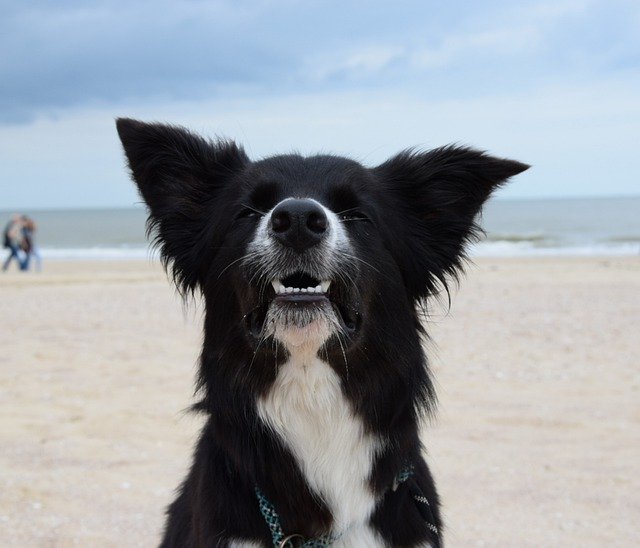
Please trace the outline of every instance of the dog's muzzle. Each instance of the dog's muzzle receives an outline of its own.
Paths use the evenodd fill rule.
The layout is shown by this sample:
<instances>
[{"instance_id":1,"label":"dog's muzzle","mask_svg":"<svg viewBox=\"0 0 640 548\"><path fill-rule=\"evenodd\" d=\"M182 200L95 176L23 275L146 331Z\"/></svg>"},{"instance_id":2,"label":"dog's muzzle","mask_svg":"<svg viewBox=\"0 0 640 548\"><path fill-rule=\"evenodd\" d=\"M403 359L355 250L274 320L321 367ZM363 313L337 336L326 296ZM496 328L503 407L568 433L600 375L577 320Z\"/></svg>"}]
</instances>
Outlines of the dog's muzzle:
<instances>
[{"instance_id":1,"label":"dog's muzzle","mask_svg":"<svg viewBox=\"0 0 640 548\"><path fill-rule=\"evenodd\" d=\"M348 333L355 330L360 319L353 302L354 288L348 282L355 280L357 269L345 231L336 215L314 199L289 198L282 201L263 217L257 229L246 260L247 279L258 281L255 289L260 304L247 317L251 333L257 340L272 335L278 338L289 329L304 337L303 329L311 337L327 336L336 332Z\"/></svg>"}]
</instances>

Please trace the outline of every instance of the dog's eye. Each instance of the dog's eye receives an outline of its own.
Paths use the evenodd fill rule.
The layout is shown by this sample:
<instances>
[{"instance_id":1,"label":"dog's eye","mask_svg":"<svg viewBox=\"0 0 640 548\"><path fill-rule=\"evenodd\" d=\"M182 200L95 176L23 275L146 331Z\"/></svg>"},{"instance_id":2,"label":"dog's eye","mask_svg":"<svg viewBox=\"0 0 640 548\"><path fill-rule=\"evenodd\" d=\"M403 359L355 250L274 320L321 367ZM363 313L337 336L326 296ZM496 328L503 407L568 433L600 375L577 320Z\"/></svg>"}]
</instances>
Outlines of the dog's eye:
<instances>
[{"instance_id":1,"label":"dog's eye","mask_svg":"<svg viewBox=\"0 0 640 548\"><path fill-rule=\"evenodd\" d=\"M265 214L257 209L248 206L244 206L241 210L236 216L236 220L240 219L251 218L261 218Z\"/></svg>"},{"instance_id":2,"label":"dog's eye","mask_svg":"<svg viewBox=\"0 0 640 548\"><path fill-rule=\"evenodd\" d=\"M356 221L370 221L369 217L359 210L351 209L352 210L347 210L339 213L338 216L340 220L345 222Z\"/></svg>"}]
</instances>

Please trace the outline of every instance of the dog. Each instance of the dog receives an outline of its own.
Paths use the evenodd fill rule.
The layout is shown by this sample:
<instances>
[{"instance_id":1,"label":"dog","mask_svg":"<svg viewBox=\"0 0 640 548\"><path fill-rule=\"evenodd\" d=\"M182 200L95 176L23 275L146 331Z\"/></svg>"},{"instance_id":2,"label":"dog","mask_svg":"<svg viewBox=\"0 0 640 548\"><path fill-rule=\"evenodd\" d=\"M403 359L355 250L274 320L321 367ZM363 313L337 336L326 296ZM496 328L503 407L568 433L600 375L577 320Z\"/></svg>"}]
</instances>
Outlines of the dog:
<instances>
[{"instance_id":1,"label":"dog","mask_svg":"<svg viewBox=\"0 0 640 548\"><path fill-rule=\"evenodd\" d=\"M389 547L441 546L443 528L436 486L424 458L418 431L422 420L434 410L436 397L423 347L425 335L420 308L462 273L466 245L481 232L475 219L493 190L530 166L454 144L426 152L407 150L372 169L341 156L288 154L252 161L234 141L204 139L184 128L120 118L117 127L132 177L149 209L148 228L177 287L185 295L201 294L205 304L204 335L197 384L200 400L194 407L208 417L196 447L191 468L168 512L162 547Z\"/></svg>"}]
</instances>

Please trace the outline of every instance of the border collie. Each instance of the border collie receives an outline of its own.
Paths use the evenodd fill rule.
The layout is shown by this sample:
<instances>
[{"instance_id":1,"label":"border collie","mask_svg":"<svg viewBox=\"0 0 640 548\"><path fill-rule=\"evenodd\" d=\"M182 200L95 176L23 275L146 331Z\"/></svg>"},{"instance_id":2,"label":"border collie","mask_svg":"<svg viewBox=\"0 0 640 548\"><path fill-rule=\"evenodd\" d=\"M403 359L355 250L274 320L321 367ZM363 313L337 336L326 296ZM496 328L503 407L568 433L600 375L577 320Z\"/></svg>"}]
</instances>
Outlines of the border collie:
<instances>
[{"instance_id":1,"label":"border collie","mask_svg":"<svg viewBox=\"0 0 640 548\"><path fill-rule=\"evenodd\" d=\"M162 547L275 546L337 547L440 546L443 539L438 497L418 436L422 417L434 409L435 395L423 349L422 307L462 271L465 245L480 232L474 219L494 189L529 166L459 146L447 146L427 152L405 151L373 169L339 156L287 154L252 162L234 141L208 141L183 128L119 118L117 127L132 175L149 210L148 230L154 234L164 263L182 294L201 293L205 302L204 336L197 385L201 398L196 408L207 416L189 472L168 512Z\"/></svg>"}]
</instances>

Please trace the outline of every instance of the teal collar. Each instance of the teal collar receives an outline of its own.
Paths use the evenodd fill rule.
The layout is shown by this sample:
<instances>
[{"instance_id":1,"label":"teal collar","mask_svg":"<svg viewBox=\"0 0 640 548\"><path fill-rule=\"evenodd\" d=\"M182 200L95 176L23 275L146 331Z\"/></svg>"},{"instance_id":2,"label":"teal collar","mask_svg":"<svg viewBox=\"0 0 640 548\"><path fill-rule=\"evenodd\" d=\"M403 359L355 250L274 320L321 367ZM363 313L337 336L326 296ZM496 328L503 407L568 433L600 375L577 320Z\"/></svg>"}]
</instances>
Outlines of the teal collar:
<instances>
[{"instance_id":1,"label":"teal collar","mask_svg":"<svg viewBox=\"0 0 640 548\"><path fill-rule=\"evenodd\" d=\"M273 505L261 491L257 486L255 490L261 512L271 532L273 544L274 548L292 548L296 547L305 548L328 548L334 542L339 539L342 533L335 535L325 535L309 539L305 539L302 535L294 534L285 536L280 523L280 518Z\"/></svg>"},{"instance_id":2,"label":"teal collar","mask_svg":"<svg viewBox=\"0 0 640 548\"><path fill-rule=\"evenodd\" d=\"M298 534L285 535L282 529L279 516L273 505L267 498L261 490L256 486L255 491L261 513L271 532L273 544L274 548L328 548L343 535L345 531L336 534L324 535L308 539ZM392 489L397 489L398 485L404 482L413 475L413 465L407 465L399 472L394 481Z\"/></svg>"}]
</instances>

